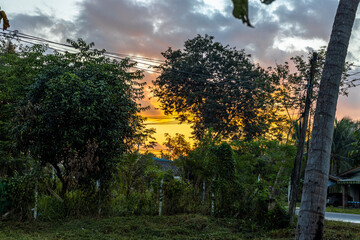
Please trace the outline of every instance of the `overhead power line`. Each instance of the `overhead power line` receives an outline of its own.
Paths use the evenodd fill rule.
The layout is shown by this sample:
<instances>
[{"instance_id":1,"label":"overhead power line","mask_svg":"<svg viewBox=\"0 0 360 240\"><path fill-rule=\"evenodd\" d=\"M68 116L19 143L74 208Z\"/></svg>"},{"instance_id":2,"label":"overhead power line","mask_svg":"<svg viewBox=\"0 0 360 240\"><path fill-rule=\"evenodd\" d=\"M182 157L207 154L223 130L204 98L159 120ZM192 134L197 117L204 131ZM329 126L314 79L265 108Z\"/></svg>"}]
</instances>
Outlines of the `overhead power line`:
<instances>
[{"instance_id":1,"label":"overhead power line","mask_svg":"<svg viewBox=\"0 0 360 240\"><path fill-rule=\"evenodd\" d=\"M0 32L0 36L11 38L15 38L19 41L29 44L46 44L49 49L60 52L66 52L75 53L79 51L69 44L60 43L43 38L34 36L16 31L7 30L4 32ZM137 66L133 66L132 68L152 73L161 74L162 72L158 67L166 62L162 60L145 57L130 55L129 54L117 53L105 51L104 56L111 59L120 60L124 60L126 59L132 62L137 64ZM206 78L214 78L214 76L200 73L194 72L185 71L177 69L172 69L171 71L182 74L186 74L190 76L198 76ZM241 77L253 77L253 75L244 75ZM256 86L263 85L269 85L266 83L261 84L257 83ZM226 78L230 80L238 81L240 79L234 79Z\"/></svg>"},{"instance_id":2,"label":"overhead power line","mask_svg":"<svg viewBox=\"0 0 360 240\"><path fill-rule=\"evenodd\" d=\"M73 45L53 41L40 37L34 36L16 31L7 30L3 32L0 32L0 36L11 38L16 38L18 41L33 45L38 44L46 44L48 48L54 51L75 53L79 51L72 46ZM157 74L161 74L162 72L158 67L166 62L164 60L132 55L128 54L111 52L105 51L104 56L111 59L120 60L127 60L133 63L137 63L137 66L133 66L132 68ZM196 76L208 78L212 78L215 76L199 73L174 69L171 71L182 74L186 74L190 76ZM357 78L346 81L344 84L349 86L346 89L357 86L360 84L354 84L355 81L359 81L360 78ZM352 73L347 76L354 76L360 73L360 71ZM241 77L254 77L251 75L244 75ZM237 81L240 79L227 79ZM360 67L360 66L353 65L356 67ZM264 85L268 85L265 82Z\"/></svg>"}]
</instances>

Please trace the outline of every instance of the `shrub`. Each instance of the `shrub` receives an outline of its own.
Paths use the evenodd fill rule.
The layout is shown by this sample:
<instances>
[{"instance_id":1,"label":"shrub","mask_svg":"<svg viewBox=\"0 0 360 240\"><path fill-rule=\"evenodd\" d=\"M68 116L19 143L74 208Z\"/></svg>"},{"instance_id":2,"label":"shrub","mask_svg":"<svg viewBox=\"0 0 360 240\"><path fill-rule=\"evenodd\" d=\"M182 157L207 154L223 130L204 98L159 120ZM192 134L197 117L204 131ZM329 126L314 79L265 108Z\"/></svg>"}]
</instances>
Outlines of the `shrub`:
<instances>
[{"instance_id":1,"label":"shrub","mask_svg":"<svg viewBox=\"0 0 360 240\"><path fill-rule=\"evenodd\" d=\"M97 192L91 193L87 192L77 189L67 193L62 201L52 195L43 195L39 196L38 205L38 210L40 218L44 220L56 220L71 217L94 216L98 214L99 206L100 208L98 196Z\"/></svg>"},{"instance_id":2,"label":"shrub","mask_svg":"<svg viewBox=\"0 0 360 240\"><path fill-rule=\"evenodd\" d=\"M117 215L125 216L134 215L156 215L158 208L158 204L155 193L150 191L140 192L136 192L132 191L128 197L124 194L119 194L110 201L110 207L112 214Z\"/></svg>"},{"instance_id":3,"label":"shrub","mask_svg":"<svg viewBox=\"0 0 360 240\"><path fill-rule=\"evenodd\" d=\"M8 211L10 204L8 197L8 195L7 190L8 192L7 182L5 180L1 180L3 181L0 181L0 215L2 215Z\"/></svg>"},{"instance_id":4,"label":"shrub","mask_svg":"<svg viewBox=\"0 0 360 240\"><path fill-rule=\"evenodd\" d=\"M33 216L31 211L34 206L34 200L35 178L33 175L29 174L22 175L24 176L16 175L8 179L7 180L7 192L9 204L9 208L12 212L11 216L16 216L22 220L29 219Z\"/></svg>"},{"instance_id":5,"label":"shrub","mask_svg":"<svg viewBox=\"0 0 360 240\"><path fill-rule=\"evenodd\" d=\"M276 204L274 208L270 210L269 210L265 216L266 220L266 227L268 227L270 229L278 229L285 228L289 227L290 221L290 216L288 213L288 211L278 204Z\"/></svg>"}]
</instances>

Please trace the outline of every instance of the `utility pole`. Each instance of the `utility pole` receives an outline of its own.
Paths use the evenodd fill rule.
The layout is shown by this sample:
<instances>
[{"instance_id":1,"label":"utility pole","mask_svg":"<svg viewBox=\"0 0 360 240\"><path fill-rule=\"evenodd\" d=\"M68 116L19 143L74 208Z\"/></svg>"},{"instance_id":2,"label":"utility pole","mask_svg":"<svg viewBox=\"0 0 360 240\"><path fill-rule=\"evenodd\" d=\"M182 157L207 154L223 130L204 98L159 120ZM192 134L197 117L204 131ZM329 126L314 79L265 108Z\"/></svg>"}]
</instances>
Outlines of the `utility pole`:
<instances>
[{"instance_id":1,"label":"utility pole","mask_svg":"<svg viewBox=\"0 0 360 240\"><path fill-rule=\"evenodd\" d=\"M310 72L308 80L307 89L307 93L305 102L305 106L303 114L302 123L300 127L300 137L298 143L297 149L297 153L291 177L291 182L290 197L289 206L290 222L293 223L295 214L296 206L297 195L299 191L300 176L304 150L307 130L311 102L313 86L313 80L314 78L317 59L318 56L316 52L314 52L311 60L310 61Z\"/></svg>"}]
</instances>

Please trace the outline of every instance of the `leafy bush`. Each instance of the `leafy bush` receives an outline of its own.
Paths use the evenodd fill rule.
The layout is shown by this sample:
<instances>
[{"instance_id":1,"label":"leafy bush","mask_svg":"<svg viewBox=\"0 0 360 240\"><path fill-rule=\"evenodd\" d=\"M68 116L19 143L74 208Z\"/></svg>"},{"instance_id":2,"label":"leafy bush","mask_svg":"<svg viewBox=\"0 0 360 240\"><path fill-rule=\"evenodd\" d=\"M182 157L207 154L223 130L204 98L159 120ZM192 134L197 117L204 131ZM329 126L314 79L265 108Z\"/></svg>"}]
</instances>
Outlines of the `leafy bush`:
<instances>
[{"instance_id":1,"label":"leafy bush","mask_svg":"<svg viewBox=\"0 0 360 240\"><path fill-rule=\"evenodd\" d=\"M110 209L111 207L112 214L117 215L123 216L136 215L156 215L158 208L158 204L155 193L150 191L146 191L142 193L138 192L132 192L128 197L123 194L119 194L111 200L111 204Z\"/></svg>"},{"instance_id":2,"label":"leafy bush","mask_svg":"<svg viewBox=\"0 0 360 240\"><path fill-rule=\"evenodd\" d=\"M47 195L42 195L39 197L38 204L38 209L39 215L42 220L57 220L66 218L67 212L65 209L64 203L59 201L58 199L53 196Z\"/></svg>"},{"instance_id":3,"label":"leafy bush","mask_svg":"<svg viewBox=\"0 0 360 240\"><path fill-rule=\"evenodd\" d=\"M199 203L194 197L194 189L192 185L188 181L184 180L180 180L174 179L171 175L165 180L163 188L164 194L164 198L163 213L169 215L183 213L190 213L196 212Z\"/></svg>"},{"instance_id":4,"label":"leafy bush","mask_svg":"<svg viewBox=\"0 0 360 240\"><path fill-rule=\"evenodd\" d=\"M266 215L265 216L266 220L266 224L264 225L270 229L278 229L285 228L289 227L290 221L290 216L288 213L288 211L278 204L276 204L274 208L268 211Z\"/></svg>"},{"instance_id":5,"label":"leafy bush","mask_svg":"<svg viewBox=\"0 0 360 240\"><path fill-rule=\"evenodd\" d=\"M0 215L4 214L8 209L10 205L9 198L8 200L8 195L7 190L8 192L7 182L3 180L4 181L0 181Z\"/></svg>"},{"instance_id":6,"label":"leafy bush","mask_svg":"<svg viewBox=\"0 0 360 240\"><path fill-rule=\"evenodd\" d=\"M53 195L43 195L39 196L38 205L38 210L40 218L44 220L56 220L71 217L94 216L98 214L99 207L100 207L97 193L89 193L78 189L76 190L70 191L66 194L64 199L61 201Z\"/></svg>"},{"instance_id":7,"label":"leafy bush","mask_svg":"<svg viewBox=\"0 0 360 240\"><path fill-rule=\"evenodd\" d=\"M33 216L31 211L34 206L34 201L35 177L30 174L26 174L22 176L18 175L7 179L7 186L8 184L7 190L8 200L10 203L9 209L10 207L12 214L12 216L16 216L23 220L25 219L29 219Z\"/></svg>"}]
</instances>

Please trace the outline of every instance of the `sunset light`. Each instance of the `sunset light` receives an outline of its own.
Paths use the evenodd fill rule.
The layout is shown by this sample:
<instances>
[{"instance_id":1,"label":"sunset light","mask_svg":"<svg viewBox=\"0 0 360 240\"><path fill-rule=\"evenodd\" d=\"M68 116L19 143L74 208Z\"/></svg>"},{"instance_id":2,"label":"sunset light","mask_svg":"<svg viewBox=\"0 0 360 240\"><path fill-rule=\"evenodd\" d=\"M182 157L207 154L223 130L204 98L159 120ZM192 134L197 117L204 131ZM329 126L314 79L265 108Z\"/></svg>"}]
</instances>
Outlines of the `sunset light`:
<instances>
[{"instance_id":1,"label":"sunset light","mask_svg":"<svg viewBox=\"0 0 360 240\"><path fill-rule=\"evenodd\" d=\"M0 3L0 239L86 239L90 240L107 239L171 240L180 239L285 239L308 240L337 239L360 239L360 45L360 0L54 0L7 0Z\"/></svg>"}]
</instances>

